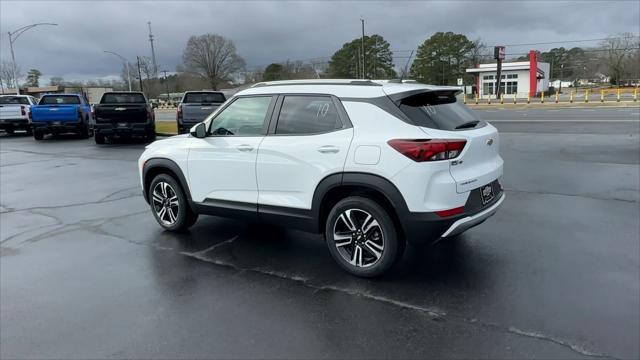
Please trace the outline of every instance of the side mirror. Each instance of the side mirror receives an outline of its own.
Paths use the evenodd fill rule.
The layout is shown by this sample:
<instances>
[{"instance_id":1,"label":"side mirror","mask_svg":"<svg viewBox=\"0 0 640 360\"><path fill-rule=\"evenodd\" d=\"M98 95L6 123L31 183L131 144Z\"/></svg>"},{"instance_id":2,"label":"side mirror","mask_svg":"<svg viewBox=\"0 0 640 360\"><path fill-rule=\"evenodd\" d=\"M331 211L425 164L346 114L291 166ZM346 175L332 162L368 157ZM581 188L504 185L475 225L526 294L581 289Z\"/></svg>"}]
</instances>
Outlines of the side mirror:
<instances>
[{"instance_id":1,"label":"side mirror","mask_svg":"<svg viewBox=\"0 0 640 360\"><path fill-rule=\"evenodd\" d=\"M190 133L193 137L200 138L205 138L206 136L206 124L202 122L197 124L190 129Z\"/></svg>"}]
</instances>

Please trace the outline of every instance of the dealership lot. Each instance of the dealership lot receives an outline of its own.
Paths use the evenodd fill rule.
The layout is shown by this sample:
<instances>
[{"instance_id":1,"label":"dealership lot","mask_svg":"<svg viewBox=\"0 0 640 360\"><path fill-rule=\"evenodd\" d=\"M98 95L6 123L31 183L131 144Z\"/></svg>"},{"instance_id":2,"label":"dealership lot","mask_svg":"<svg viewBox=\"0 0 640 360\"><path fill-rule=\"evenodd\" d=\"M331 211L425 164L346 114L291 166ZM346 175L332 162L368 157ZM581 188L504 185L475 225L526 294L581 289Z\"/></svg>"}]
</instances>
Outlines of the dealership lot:
<instances>
[{"instance_id":1,"label":"dealership lot","mask_svg":"<svg viewBox=\"0 0 640 360\"><path fill-rule=\"evenodd\" d=\"M501 132L501 152L505 162L504 185L507 197L503 207L494 217L460 237L429 249L409 248L401 265L384 278L368 280L351 277L334 264L320 237L280 228L203 216L188 234L175 235L161 231L141 195L136 161L145 144L94 145L93 141L64 138L36 142L30 137L0 135L0 357L102 358L287 357L329 358L342 357L473 357L544 358L639 357L640 317L640 125L638 109L603 109L584 122L574 113L581 109L567 109L523 119L516 111L480 112L483 118L501 120L494 123ZM568 122L545 122L565 118Z\"/></svg>"}]
</instances>

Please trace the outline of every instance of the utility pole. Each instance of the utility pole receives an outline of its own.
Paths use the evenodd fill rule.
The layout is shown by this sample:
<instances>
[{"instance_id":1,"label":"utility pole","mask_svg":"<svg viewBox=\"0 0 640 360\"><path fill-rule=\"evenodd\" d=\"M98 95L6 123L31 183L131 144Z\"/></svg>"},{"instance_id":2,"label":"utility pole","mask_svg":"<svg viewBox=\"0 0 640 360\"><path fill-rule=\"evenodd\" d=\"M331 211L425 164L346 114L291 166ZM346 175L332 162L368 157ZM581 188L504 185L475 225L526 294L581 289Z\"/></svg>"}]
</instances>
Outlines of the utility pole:
<instances>
[{"instance_id":1,"label":"utility pole","mask_svg":"<svg viewBox=\"0 0 640 360\"><path fill-rule=\"evenodd\" d=\"M364 25L364 19L359 19L361 20L362 30L361 47L362 67L362 79L366 79L366 72L365 55L364 38L365 34Z\"/></svg>"},{"instance_id":2,"label":"utility pole","mask_svg":"<svg viewBox=\"0 0 640 360\"><path fill-rule=\"evenodd\" d=\"M375 45L373 53L373 78L376 79L377 79L377 61L378 43L378 39L376 36L375 41Z\"/></svg>"},{"instance_id":3,"label":"utility pole","mask_svg":"<svg viewBox=\"0 0 640 360\"><path fill-rule=\"evenodd\" d=\"M167 101L169 98L169 92L167 76L167 70L162 70L161 72L165 73L164 74L165 87L167 96Z\"/></svg>"},{"instance_id":4,"label":"utility pole","mask_svg":"<svg viewBox=\"0 0 640 360\"><path fill-rule=\"evenodd\" d=\"M151 49L152 60L153 66L153 75L154 79L157 75L158 71L156 60L156 57L154 47L154 37L152 33L151 26L151 21L147 22L149 30L149 38Z\"/></svg>"},{"instance_id":5,"label":"utility pole","mask_svg":"<svg viewBox=\"0 0 640 360\"><path fill-rule=\"evenodd\" d=\"M137 55L137 59L138 77L139 81L140 91L144 93L143 85L143 81L141 73L140 57L138 56Z\"/></svg>"},{"instance_id":6,"label":"utility pole","mask_svg":"<svg viewBox=\"0 0 640 360\"><path fill-rule=\"evenodd\" d=\"M559 93L562 93L562 86L563 72L564 64L560 64L561 72L559 84Z\"/></svg>"}]
</instances>

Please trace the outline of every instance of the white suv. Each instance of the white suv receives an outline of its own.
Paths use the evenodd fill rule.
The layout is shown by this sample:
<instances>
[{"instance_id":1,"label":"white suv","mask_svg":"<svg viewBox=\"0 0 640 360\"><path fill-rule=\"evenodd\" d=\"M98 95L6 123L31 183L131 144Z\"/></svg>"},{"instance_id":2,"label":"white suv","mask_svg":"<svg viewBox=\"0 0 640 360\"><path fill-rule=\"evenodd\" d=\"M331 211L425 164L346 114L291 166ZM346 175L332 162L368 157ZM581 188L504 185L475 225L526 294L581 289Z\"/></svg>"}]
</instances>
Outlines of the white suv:
<instances>
[{"instance_id":1,"label":"white suv","mask_svg":"<svg viewBox=\"0 0 640 360\"><path fill-rule=\"evenodd\" d=\"M200 214L274 222L289 227L324 234L330 252L341 267L358 276L376 276L388 270L402 255L406 242L433 242L462 233L493 215L505 198L499 181L503 172L503 162L498 151L498 133L494 127L478 118L456 99L459 89L393 81L345 80L303 80L261 83L238 93L202 122L193 127L190 133L151 143L139 159L140 176L144 195L158 223L167 230L180 231L192 226Z\"/></svg>"}]
</instances>

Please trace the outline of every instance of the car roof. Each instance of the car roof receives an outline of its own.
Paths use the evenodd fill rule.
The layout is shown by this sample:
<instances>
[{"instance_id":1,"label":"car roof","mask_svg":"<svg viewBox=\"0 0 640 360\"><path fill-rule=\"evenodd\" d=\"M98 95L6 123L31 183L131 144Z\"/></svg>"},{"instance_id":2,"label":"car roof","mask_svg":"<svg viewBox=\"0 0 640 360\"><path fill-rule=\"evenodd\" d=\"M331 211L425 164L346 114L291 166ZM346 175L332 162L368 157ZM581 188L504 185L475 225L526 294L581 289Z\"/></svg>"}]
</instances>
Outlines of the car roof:
<instances>
[{"instance_id":1,"label":"car roof","mask_svg":"<svg viewBox=\"0 0 640 360\"><path fill-rule=\"evenodd\" d=\"M365 80L343 79L311 79L307 80L290 80L263 82L255 84L253 87L240 91L235 95L253 95L287 93L314 94L327 94L334 95L341 98L349 97L356 98L370 98L377 97L405 92L420 91L435 91L440 90L459 91L460 87L440 86L421 84L414 80Z\"/></svg>"}]
</instances>

